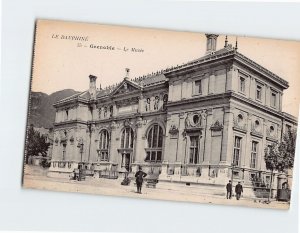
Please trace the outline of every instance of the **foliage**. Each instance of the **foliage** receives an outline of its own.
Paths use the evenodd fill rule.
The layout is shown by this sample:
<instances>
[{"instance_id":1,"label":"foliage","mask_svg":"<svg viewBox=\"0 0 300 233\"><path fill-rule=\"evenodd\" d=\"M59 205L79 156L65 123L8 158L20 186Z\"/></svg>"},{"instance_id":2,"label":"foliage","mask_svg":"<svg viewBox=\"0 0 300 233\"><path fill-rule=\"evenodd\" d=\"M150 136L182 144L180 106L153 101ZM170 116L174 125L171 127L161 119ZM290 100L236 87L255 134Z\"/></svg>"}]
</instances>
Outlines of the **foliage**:
<instances>
[{"instance_id":1,"label":"foliage","mask_svg":"<svg viewBox=\"0 0 300 233\"><path fill-rule=\"evenodd\" d=\"M31 125L28 131L27 137L26 150L26 162L28 165L28 158L32 157L33 156L40 156L40 155L44 157L47 156L47 151L50 145L51 144L46 142L46 137L40 134L38 131L34 130L34 129L33 125Z\"/></svg>"},{"instance_id":2,"label":"foliage","mask_svg":"<svg viewBox=\"0 0 300 233\"><path fill-rule=\"evenodd\" d=\"M288 130L286 134L284 134L281 142L272 144L272 145L265 149L265 154L264 158L266 163L266 168L273 171L276 170L281 172L285 171L285 170L293 167L295 154L296 138L296 131L294 130Z\"/></svg>"}]
</instances>

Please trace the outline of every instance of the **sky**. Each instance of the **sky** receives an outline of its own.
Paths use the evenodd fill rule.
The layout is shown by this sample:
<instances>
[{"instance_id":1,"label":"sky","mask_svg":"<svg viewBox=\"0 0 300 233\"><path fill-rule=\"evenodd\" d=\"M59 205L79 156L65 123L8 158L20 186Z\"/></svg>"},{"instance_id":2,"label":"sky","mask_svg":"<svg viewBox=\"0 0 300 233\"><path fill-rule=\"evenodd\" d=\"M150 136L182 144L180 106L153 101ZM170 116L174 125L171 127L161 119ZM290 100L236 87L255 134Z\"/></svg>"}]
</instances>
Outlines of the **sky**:
<instances>
[{"instance_id":1,"label":"sky","mask_svg":"<svg viewBox=\"0 0 300 233\"><path fill-rule=\"evenodd\" d=\"M206 36L201 33L185 32L112 26L106 25L50 21L41 20L37 25L33 70L32 91L50 94L63 89L73 89L77 91L83 91L89 89L89 74L97 76L97 87L105 87L122 81L125 75L125 68L130 68L130 79L170 67L182 64L205 55L206 43ZM300 42L245 37L228 35L228 42L234 45L238 39L238 51L289 82L290 87L284 91L283 100L283 110L293 115L298 116L300 97L298 90L300 83ZM225 35L219 35L217 42L217 49L224 47ZM81 37L83 41L75 40L74 36Z\"/></svg>"}]
</instances>

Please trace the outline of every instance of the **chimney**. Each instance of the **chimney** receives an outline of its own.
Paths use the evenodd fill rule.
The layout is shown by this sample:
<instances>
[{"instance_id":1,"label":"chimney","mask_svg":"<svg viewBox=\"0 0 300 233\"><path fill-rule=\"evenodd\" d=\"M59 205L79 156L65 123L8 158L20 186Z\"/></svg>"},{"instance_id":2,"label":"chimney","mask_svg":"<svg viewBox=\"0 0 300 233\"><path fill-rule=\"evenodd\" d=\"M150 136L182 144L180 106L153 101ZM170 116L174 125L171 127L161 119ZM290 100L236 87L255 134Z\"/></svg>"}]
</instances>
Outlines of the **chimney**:
<instances>
[{"instance_id":1,"label":"chimney","mask_svg":"<svg viewBox=\"0 0 300 233\"><path fill-rule=\"evenodd\" d=\"M216 51L217 41L217 37L220 35L212 34L205 34L207 38L206 53L206 55Z\"/></svg>"},{"instance_id":2,"label":"chimney","mask_svg":"<svg viewBox=\"0 0 300 233\"><path fill-rule=\"evenodd\" d=\"M129 68L125 68L125 75L124 79L127 80L129 80L130 69Z\"/></svg>"},{"instance_id":3,"label":"chimney","mask_svg":"<svg viewBox=\"0 0 300 233\"><path fill-rule=\"evenodd\" d=\"M91 96L91 99L96 99L96 81L97 77L93 75L89 75L90 82L89 87L89 92Z\"/></svg>"}]
</instances>

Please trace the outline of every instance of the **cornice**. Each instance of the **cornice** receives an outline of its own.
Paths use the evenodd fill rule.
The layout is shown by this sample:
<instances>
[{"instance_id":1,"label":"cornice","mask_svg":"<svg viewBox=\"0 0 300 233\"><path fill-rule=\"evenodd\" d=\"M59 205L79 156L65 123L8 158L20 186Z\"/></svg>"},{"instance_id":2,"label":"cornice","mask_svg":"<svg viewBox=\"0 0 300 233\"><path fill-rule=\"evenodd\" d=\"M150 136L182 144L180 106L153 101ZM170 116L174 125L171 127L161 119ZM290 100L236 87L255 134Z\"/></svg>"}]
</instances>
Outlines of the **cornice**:
<instances>
[{"instance_id":1,"label":"cornice","mask_svg":"<svg viewBox=\"0 0 300 233\"><path fill-rule=\"evenodd\" d=\"M285 89L289 87L289 86L288 82L280 77L274 73L265 68L252 60L243 55L243 54L236 52L234 58L238 61L242 62L243 63L248 67L252 67L250 66L255 67L257 72L262 74L273 81L283 86Z\"/></svg>"},{"instance_id":2,"label":"cornice","mask_svg":"<svg viewBox=\"0 0 300 233\"><path fill-rule=\"evenodd\" d=\"M177 101L168 102L167 104L167 108L177 106L183 105L190 104L197 102L197 103L202 102L210 102L210 101L219 99L224 101L224 99L232 97L231 96L231 92L224 92L226 93L217 94L202 96L195 97L193 98L185 99Z\"/></svg>"},{"instance_id":3,"label":"cornice","mask_svg":"<svg viewBox=\"0 0 300 233\"><path fill-rule=\"evenodd\" d=\"M80 124L87 125L88 123L88 122L81 120L72 120L68 121L58 122L54 123L55 128L56 127L67 126L78 124Z\"/></svg>"},{"instance_id":4,"label":"cornice","mask_svg":"<svg viewBox=\"0 0 300 233\"><path fill-rule=\"evenodd\" d=\"M277 111L273 109L261 104L238 94L234 92L231 92L231 96L232 98L243 102L249 105L254 108L257 108L262 111L276 116L282 119L284 117L282 112L281 112L277 110Z\"/></svg>"}]
</instances>

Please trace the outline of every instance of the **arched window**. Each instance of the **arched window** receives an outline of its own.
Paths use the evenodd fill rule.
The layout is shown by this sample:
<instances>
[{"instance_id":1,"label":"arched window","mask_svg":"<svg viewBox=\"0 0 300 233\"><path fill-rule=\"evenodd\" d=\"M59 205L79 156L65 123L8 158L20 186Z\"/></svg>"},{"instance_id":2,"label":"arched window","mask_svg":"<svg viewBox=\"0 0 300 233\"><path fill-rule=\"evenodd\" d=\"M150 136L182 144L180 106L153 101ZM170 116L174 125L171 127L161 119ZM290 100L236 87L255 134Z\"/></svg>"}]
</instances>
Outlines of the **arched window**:
<instances>
[{"instance_id":1,"label":"arched window","mask_svg":"<svg viewBox=\"0 0 300 233\"><path fill-rule=\"evenodd\" d=\"M127 127L122 131L121 142L121 148L133 148L134 133L132 129L133 128Z\"/></svg>"},{"instance_id":2,"label":"arched window","mask_svg":"<svg viewBox=\"0 0 300 233\"><path fill-rule=\"evenodd\" d=\"M163 137L163 131L162 127L157 124L153 124L155 125L152 125L148 132L147 137L148 144L148 148L146 150L146 157L145 161L154 162L160 162L162 161L162 157Z\"/></svg>"},{"instance_id":3,"label":"arched window","mask_svg":"<svg viewBox=\"0 0 300 233\"><path fill-rule=\"evenodd\" d=\"M108 152L109 144L109 135L107 130L101 130L100 135L99 143L98 158L101 161L109 161L109 150Z\"/></svg>"}]
</instances>

